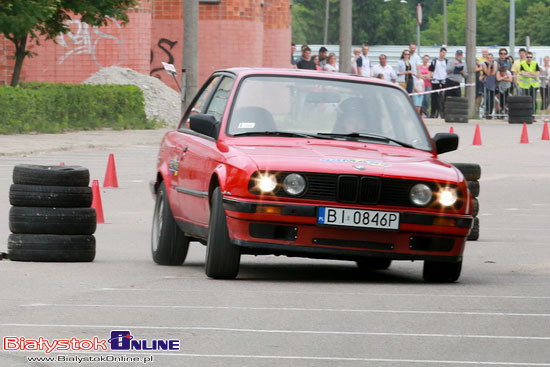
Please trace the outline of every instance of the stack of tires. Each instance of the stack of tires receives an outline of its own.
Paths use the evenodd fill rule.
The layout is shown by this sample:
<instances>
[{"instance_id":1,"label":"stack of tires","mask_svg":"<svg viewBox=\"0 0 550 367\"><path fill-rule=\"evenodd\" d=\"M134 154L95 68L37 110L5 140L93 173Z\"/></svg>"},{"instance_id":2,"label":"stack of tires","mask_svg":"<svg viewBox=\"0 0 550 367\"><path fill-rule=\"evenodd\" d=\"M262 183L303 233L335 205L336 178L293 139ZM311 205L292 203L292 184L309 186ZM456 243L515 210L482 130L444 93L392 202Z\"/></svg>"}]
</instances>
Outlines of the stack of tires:
<instances>
[{"instance_id":1,"label":"stack of tires","mask_svg":"<svg viewBox=\"0 0 550 367\"><path fill-rule=\"evenodd\" d=\"M470 241L474 241L478 240L479 236L479 231L480 225L478 216L479 212L479 202L478 198L480 191L480 186L479 181L481 174L481 169L478 164L466 163L452 163L456 168L460 170L467 181L469 189L473 198L472 203L472 214L474 218L474 222L469 235L467 239Z\"/></svg>"},{"instance_id":2,"label":"stack of tires","mask_svg":"<svg viewBox=\"0 0 550 367\"><path fill-rule=\"evenodd\" d=\"M93 235L96 228L96 214L95 209L91 208L92 198L92 190L89 186L89 170L79 166L56 166L16 165L13 171L13 184L10 188L9 196L11 207L9 215L9 226L12 233L8 240L8 256L10 260L21 261L48 261L91 262L95 257L95 239Z\"/></svg>"},{"instance_id":3,"label":"stack of tires","mask_svg":"<svg viewBox=\"0 0 550 367\"><path fill-rule=\"evenodd\" d=\"M445 99L445 104L444 108L445 114L445 122L460 123L468 123L468 103L466 98L460 97L452 97L450 96Z\"/></svg>"},{"instance_id":4,"label":"stack of tires","mask_svg":"<svg viewBox=\"0 0 550 367\"><path fill-rule=\"evenodd\" d=\"M510 96L507 101L508 111L509 116L507 121L511 124L516 123L526 123L531 124L533 121L533 107L532 100L531 96Z\"/></svg>"}]
</instances>

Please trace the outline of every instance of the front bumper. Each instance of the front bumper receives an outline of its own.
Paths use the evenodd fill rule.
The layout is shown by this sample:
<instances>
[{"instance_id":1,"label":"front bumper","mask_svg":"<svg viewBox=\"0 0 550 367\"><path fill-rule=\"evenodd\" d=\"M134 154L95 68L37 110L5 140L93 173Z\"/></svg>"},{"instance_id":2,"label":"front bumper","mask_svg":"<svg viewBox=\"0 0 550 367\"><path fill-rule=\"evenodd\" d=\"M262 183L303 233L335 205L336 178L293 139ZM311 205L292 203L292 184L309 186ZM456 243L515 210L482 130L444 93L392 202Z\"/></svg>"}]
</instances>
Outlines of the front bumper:
<instances>
[{"instance_id":1,"label":"front bumper","mask_svg":"<svg viewBox=\"0 0 550 367\"><path fill-rule=\"evenodd\" d=\"M258 254L281 254L292 256L354 260L363 257L384 257L399 260L418 260L461 261L465 243L473 221L471 215L444 215L436 213L423 213L401 210L399 230L395 231L334 226L321 226L316 223L318 205L273 203L238 200L231 198L224 198L224 206L227 216L229 236L234 244L241 246L245 253Z\"/></svg>"}]
</instances>

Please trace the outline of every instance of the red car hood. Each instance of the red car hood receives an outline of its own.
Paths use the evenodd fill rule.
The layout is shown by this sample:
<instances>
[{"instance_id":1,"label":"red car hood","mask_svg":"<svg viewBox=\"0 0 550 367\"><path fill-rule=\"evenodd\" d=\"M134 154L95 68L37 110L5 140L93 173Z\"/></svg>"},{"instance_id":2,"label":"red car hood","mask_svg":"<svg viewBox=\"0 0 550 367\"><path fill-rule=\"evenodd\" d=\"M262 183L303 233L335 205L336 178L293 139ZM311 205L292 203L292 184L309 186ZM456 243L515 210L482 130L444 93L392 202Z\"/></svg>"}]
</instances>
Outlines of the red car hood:
<instances>
[{"instance_id":1,"label":"red car hood","mask_svg":"<svg viewBox=\"0 0 550 367\"><path fill-rule=\"evenodd\" d=\"M299 140L290 139L286 141L267 139L256 139L253 143L242 145L232 145L232 147L248 157L255 162L259 170L266 171L323 172L325 173L370 175L455 182L459 180L458 172L452 165L438 160L432 153L413 149L380 144L347 142L327 140Z\"/></svg>"}]
</instances>

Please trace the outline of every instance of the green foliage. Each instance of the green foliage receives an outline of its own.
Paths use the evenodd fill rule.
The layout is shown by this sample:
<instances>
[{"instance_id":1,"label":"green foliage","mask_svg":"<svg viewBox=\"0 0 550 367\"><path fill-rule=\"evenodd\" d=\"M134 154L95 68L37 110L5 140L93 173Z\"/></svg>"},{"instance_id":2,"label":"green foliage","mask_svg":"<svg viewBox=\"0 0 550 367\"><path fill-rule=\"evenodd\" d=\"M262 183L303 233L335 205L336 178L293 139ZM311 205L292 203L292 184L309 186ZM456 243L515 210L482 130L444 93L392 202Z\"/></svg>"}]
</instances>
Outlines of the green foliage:
<instances>
[{"instance_id":1,"label":"green foliage","mask_svg":"<svg viewBox=\"0 0 550 367\"><path fill-rule=\"evenodd\" d=\"M522 18L518 19L517 25L516 42L522 44L525 42L526 36L530 36L531 45L550 45L550 34L548 31L548 27L547 23L550 18L550 5L540 2L533 4L527 8L525 15Z\"/></svg>"},{"instance_id":2,"label":"green foliage","mask_svg":"<svg viewBox=\"0 0 550 367\"><path fill-rule=\"evenodd\" d=\"M23 83L18 87L4 86L0 88L0 134L39 132L52 133L70 130L90 130L102 128L125 129L149 129L155 127L155 123L146 119L144 108L144 99L142 91L137 87L129 85L96 85L40 83Z\"/></svg>"}]
</instances>

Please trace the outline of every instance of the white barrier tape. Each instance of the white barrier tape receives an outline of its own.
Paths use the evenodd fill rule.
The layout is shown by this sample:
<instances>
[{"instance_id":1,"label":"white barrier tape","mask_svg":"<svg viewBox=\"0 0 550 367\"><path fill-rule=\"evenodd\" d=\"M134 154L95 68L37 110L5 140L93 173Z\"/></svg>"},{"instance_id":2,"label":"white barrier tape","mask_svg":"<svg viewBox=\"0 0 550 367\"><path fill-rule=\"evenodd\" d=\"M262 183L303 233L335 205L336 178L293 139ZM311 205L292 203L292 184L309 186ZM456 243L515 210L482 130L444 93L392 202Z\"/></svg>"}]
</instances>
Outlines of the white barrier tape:
<instances>
[{"instance_id":1,"label":"white barrier tape","mask_svg":"<svg viewBox=\"0 0 550 367\"><path fill-rule=\"evenodd\" d=\"M462 88L462 85L461 85L450 87L434 90L417 93L410 93L409 96L420 95L424 95L428 94L437 93L445 91L450 90L461 88ZM463 85L464 87L475 86L475 83L471 83L469 84L465 84Z\"/></svg>"}]
</instances>

